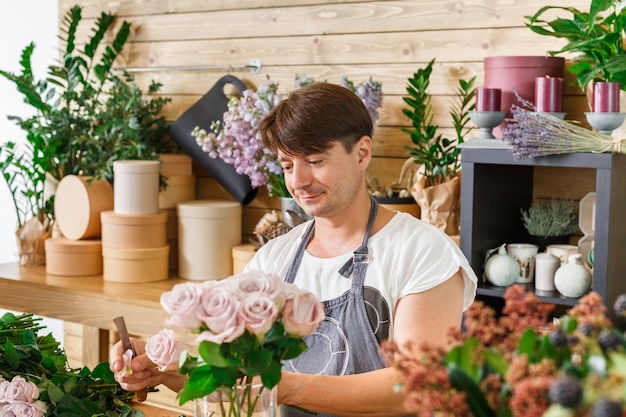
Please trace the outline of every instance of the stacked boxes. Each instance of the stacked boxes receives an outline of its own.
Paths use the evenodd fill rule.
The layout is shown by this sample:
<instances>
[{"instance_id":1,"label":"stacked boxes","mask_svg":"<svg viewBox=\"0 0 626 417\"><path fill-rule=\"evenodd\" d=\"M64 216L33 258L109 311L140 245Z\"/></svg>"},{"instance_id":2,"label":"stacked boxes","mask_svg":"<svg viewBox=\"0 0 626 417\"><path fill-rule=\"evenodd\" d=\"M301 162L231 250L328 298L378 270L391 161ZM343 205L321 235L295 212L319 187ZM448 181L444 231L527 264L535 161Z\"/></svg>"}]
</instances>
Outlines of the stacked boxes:
<instances>
[{"instance_id":1,"label":"stacked boxes","mask_svg":"<svg viewBox=\"0 0 626 417\"><path fill-rule=\"evenodd\" d=\"M105 281L124 282L151 282L167 279L169 275L168 259L170 249L166 239L167 229L167 213L159 209L159 161L126 160L128 161L114 161L114 211L103 211L101 215L102 229L103 277Z\"/></svg>"}]
</instances>

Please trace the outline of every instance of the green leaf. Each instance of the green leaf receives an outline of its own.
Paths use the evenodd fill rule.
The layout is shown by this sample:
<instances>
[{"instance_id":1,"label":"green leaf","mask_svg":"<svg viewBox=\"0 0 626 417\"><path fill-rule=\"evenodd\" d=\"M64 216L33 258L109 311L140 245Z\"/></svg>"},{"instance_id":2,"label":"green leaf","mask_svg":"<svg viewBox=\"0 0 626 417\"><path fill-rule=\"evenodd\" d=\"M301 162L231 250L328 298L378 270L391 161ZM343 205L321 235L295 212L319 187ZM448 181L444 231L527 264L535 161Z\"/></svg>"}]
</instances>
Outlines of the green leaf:
<instances>
[{"instance_id":1,"label":"green leaf","mask_svg":"<svg viewBox=\"0 0 626 417\"><path fill-rule=\"evenodd\" d=\"M16 349L11 341L7 340L4 344L3 349L4 347L4 352L3 356L4 362L8 365L11 370L17 370L20 365L20 359Z\"/></svg>"},{"instance_id":2,"label":"green leaf","mask_svg":"<svg viewBox=\"0 0 626 417\"><path fill-rule=\"evenodd\" d=\"M230 365L231 363L227 358L223 356L221 351L222 345L216 344L211 342L203 341L200 344L198 349L199 357L201 357L203 361L210 365L218 367L225 367Z\"/></svg>"},{"instance_id":3,"label":"green leaf","mask_svg":"<svg viewBox=\"0 0 626 417\"><path fill-rule=\"evenodd\" d=\"M496 417L495 413L490 408L482 392L476 383L465 371L465 370L454 364L450 364L448 367L448 373L449 379L453 387L467 394L467 403L474 417Z\"/></svg>"},{"instance_id":4,"label":"green leaf","mask_svg":"<svg viewBox=\"0 0 626 417\"><path fill-rule=\"evenodd\" d=\"M192 372L193 377L187 379L182 390L178 394L177 396L180 406L187 402L207 395L215 391L219 387L216 383L213 373L210 369L206 370L198 368Z\"/></svg>"}]
</instances>

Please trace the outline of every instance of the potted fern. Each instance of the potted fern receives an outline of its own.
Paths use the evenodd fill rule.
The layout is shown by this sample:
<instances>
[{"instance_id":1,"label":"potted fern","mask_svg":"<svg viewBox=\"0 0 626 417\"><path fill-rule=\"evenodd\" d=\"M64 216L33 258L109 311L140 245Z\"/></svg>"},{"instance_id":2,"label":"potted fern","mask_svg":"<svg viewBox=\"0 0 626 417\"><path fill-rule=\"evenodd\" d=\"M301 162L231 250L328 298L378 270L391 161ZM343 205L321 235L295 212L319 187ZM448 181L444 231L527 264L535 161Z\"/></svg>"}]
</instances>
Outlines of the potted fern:
<instances>
[{"instance_id":1,"label":"potted fern","mask_svg":"<svg viewBox=\"0 0 626 417\"><path fill-rule=\"evenodd\" d=\"M475 108L474 99L476 92L474 85L475 76L468 80L459 80L456 90L456 99L451 105L450 114L456 137L451 139L439 133L439 126L434 124L431 103L431 97L427 91L430 83L430 78L435 62L434 58L423 68L418 69L409 80L406 89L408 96L403 97L404 102L410 107L402 109L403 114L411 120L412 128L402 128L403 131L409 134L413 145L408 147L412 161L420 166L417 177L411 188L411 192L420 207L422 219L433 224L450 235L459 235L461 149L457 146L464 142L464 138L471 129L469 113Z\"/></svg>"}]
</instances>

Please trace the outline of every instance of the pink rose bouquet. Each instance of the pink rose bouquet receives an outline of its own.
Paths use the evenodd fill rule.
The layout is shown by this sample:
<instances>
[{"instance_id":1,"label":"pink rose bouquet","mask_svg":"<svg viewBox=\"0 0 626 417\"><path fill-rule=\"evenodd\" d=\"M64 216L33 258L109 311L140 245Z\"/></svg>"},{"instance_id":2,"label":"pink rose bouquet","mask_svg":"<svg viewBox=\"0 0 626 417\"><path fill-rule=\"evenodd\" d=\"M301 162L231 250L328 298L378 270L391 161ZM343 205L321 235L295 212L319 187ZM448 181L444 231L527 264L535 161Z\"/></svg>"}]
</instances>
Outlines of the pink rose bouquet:
<instances>
[{"instance_id":1,"label":"pink rose bouquet","mask_svg":"<svg viewBox=\"0 0 626 417\"><path fill-rule=\"evenodd\" d=\"M312 333L324 318L323 306L312 293L300 290L294 285L283 282L278 276L257 271L252 271L218 281L188 282L177 285L161 296L161 305L171 315L165 324L185 329L197 335L196 340L199 344L197 358L185 350L180 358L180 372L189 376L179 395L180 403L204 397L218 390L227 397L233 392L232 387L243 386L252 393L253 378L262 383L263 389L270 390L277 385L281 377L282 361L298 357L306 348L303 337ZM174 339L169 337L156 338L153 347L149 340L146 350L150 358L161 367L169 365L157 362L150 352L169 352L165 355L153 354L175 361ZM248 401L255 402L261 392L255 392ZM230 408L236 398L227 398L231 403Z\"/></svg>"},{"instance_id":2,"label":"pink rose bouquet","mask_svg":"<svg viewBox=\"0 0 626 417\"><path fill-rule=\"evenodd\" d=\"M0 416L13 416L36 417L43 417L46 412L46 406L42 401L38 401L39 393L37 385L31 381L27 381L19 375L14 377L10 382L0 377Z\"/></svg>"}]
</instances>

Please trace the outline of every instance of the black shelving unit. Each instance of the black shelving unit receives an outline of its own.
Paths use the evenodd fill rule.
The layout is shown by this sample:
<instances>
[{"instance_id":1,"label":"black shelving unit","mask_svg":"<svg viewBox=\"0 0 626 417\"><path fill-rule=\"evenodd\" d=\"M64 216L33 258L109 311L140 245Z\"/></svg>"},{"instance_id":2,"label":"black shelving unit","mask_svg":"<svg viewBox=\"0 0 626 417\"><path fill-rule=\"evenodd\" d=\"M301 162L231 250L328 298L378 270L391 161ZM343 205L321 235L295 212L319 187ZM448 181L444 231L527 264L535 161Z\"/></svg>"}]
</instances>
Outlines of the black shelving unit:
<instances>
[{"instance_id":1,"label":"black shelving unit","mask_svg":"<svg viewBox=\"0 0 626 417\"><path fill-rule=\"evenodd\" d=\"M483 263L486 251L503 243L522 242L529 238L521 220L520 209L529 207L532 201L534 168L540 166L570 168L589 168L594 170L596 179L595 185L596 199L593 290L599 293L610 308L618 295L626 292L626 155L578 153L532 158L516 161L509 149L463 148L462 153L461 220L460 246L479 278L483 273ZM565 306L575 305L578 300L560 296L556 291L539 295L546 301ZM501 298L506 289L479 283L478 295L484 297Z\"/></svg>"}]
</instances>

